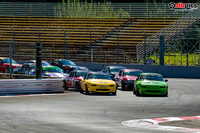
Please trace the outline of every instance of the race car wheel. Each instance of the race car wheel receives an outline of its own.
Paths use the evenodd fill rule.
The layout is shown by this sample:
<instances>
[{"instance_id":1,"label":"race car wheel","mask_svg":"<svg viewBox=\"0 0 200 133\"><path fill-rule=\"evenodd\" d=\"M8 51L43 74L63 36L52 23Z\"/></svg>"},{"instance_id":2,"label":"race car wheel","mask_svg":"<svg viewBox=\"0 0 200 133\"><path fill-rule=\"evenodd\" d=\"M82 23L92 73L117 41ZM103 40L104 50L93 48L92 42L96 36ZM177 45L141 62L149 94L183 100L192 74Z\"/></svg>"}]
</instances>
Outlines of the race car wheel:
<instances>
[{"instance_id":1,"label":"race car wheel","mask_svg":"<svg viewBox=\"0 0 200 133\"><path fill-rule=\"evenodd\" d=\"M79 83L77 82L75 87L75 91L78 92L80 88Z\"/></svg>"},{"instance_id":2,"label":"race car wheel","mask_svg":"<svg viewBox=\"0 0 200 133\"><path fill-rule=\"evenodd\" d=\"M117 88L116 91L112 93L112 95L116 95L117 93Z\"/></svg>"},{"instance_id":3,"label":"race car wheel","mask_svg":"<svg viewBox=\"0 0 200 133\"><path fill-rule=\"evenodd\" d=\"M123 83L121 83L121 90L124 91L125 89L125 84Z\"/></svg>"},{"instance_id":4,"label":"race car wheel","mask_svg":"<svg viewBox=\"0 0 200 133\"><path fill-rule=\"evenodd\" d=\"M88 90L87 85L85 85L85 95L89 95L89 91Z\"/></svg>"},{"instance_id":5,"label":"race car wheel","mask_svg":"<svg viewBox=\"0 0 200 133\"><path fill-rule=\"evenodd\" d=\"M168 92L167 90L166 94L162 95L165 97L168 97Z\"/></svg>"},{"instance_id":6,"label":"race car wheel","mask_svg":"<svg viewBox=\"0 0 200 133\"><path fill-rule=\"evenodd\" d=\"M135 88L133 84L133 94L136 94Z\"/></svg>"},{"instance_id":7,"label":"race car wheel","mask_svg":"<svg viewBox=\"0 0 200 133\"><path fill-rule=\"evenodd\" d=\"M82 93L83 93L83 91L80 87L79 92Z\"/></svg>"},{"instance_id":8,"label":"race car wheel","mask_svg":"<svg viewBox=\"0 0 200 133\"><path fill-rule=\"evenodd\" d=\"M66 83L64 79L64 90L68 90L67 84Z\"/></svg>"},{"instance_id":9,"label":"race car wheel","mask_svg":"<svg viewBox=\"0 0 200 133\"><path fill-rule=\"evenodd\" d=\"M139 92L138 87L136 87L136 93L135 91L136 95L136 96L140 96L141 94Z\"/></svg>"}]
</instances>

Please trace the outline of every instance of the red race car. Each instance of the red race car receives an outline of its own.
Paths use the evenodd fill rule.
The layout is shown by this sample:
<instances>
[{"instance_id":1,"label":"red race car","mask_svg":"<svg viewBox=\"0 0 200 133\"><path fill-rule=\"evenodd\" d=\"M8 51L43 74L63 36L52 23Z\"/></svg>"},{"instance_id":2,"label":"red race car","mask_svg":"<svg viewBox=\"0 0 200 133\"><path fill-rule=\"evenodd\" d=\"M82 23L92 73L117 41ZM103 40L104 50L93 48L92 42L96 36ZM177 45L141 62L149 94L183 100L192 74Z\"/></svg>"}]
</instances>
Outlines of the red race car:
<instances>
[{"instance_id":1,"label":"red race car","mask_svg":"<svg viewBox=\"0 0 200 133\"><path fill-rule=\"evenodd\" d=\"M83 77L88 73L88 70L74 70L76 71L72 71L69 75L70 76L66 77L64 84L65 91L66 90L68 90L68 88L75 88L75 90L77 93L80 89L80 82Z\"/></svg>"},{"instance_id":2,"label":"red race car","mask_svg":"<svg viewBox=\"0 0 200 133\"><path fill-rule=\"evenodd\" d=\"M0 72L5 72L9 73L10 71L10 58L4 57L0 57ZM12 58L12 70L18 66L20 66L20 64L17 64Z\"/></svg>"},{"instance_id":3,"label":"red race car","mask_svg":"<svg viewBox=\"0 0 200 133\"><path fill-rule=\"evenodd\" d=\"M133 89L134 82L138 76L142 73L143 73L143 71L138 69L124 69L120 71L118 75L115 76L115 80L118 85L119 86L120 86L122 90L128 89L131 90Z\"/></svg>"}]
</instances>

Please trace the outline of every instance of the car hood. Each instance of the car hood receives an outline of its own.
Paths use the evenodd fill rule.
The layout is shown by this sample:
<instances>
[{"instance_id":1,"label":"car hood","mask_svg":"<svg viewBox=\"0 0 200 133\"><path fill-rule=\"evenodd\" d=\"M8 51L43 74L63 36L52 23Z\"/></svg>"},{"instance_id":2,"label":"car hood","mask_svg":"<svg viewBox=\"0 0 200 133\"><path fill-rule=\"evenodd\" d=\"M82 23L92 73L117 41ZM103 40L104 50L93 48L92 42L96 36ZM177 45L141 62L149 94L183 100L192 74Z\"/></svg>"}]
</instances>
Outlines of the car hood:
<instances>
[{"instance_id":1,"label":"car hood","mask_svg":"<svg viewBox=\"0 0 200 133\"><path fill-rule=\"evenodd\" d=\"M21 65L19 64L15 63L12 63L12 66L16 67ZM4 63L4 65L9 66L11 64L9 63Z\"/></svg>"},{"instance_id":2,"label":"car hood","mask_svg":"<svg viewBox=\"0 0 200 133\"><path fill-rule=\"evenodd\" d=\"M60 73L43 73L43 76L56 77L64 78L66 76L64 74Z\"/></svg>"},{"instance_id":3,"label":"car hood","mask_svg":"<svg viewBox=\"0 0 200 133\"><path fill-rule=\"evenodd\" d=\"M122 76L123 79L132 80L136 80L138 76Z\"/></svg>"},{"instance_id":4,"label":"car hood","mask_svg":"<svg viewBox=\"0 0 200 133\"><path fill-rule=\"evenodd\" d=\"M72 65L68 65L64 64L61 66L66 67L75 67Z\"/></svg>"},{"instance_id":5,"label":"car hood","mask_svg":"<svg viewBox=\"0 0 200 133\"><path fill-rule=\"evenodd\" d=\"M80 80L84 78L82 77L75 77L73 78L80 81Z\"/></svg>"},{"instance_id":6,"label":"car hood","mask_svg":"<svg viewBox=\"0 0 200 133\"><path fill-rule=\"evenodd\" d=\"M88 83L95 84L103 84L101 85L110 84L115 84L115 82L111 80L101 79L91 79L87 80Z\"/></svg>"},{"instance_id":7,"label":"car hood","mask_svg":"<svg viewBox=\"0 0 200 133\"><path fill-rule=\"evenodd\" d=\"M141 81L140 79L139 83L142 85L167 85L167 83L163 81L159 81L147 80Z\"/></svg>"}]
</instances>

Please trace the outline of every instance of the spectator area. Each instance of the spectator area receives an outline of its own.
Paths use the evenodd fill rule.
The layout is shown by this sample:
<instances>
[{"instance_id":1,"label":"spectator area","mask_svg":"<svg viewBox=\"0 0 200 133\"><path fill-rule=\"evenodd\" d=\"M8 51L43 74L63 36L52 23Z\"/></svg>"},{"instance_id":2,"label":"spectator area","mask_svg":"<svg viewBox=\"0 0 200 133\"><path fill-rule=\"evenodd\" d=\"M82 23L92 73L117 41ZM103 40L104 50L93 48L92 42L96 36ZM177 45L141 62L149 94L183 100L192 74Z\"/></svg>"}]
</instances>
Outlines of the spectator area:
<instances>
[{"instance_id":1,"label":"spectator area","mask_svg":"<svg viewBox=\"0 0 200 133\"><path fill-rule=\"evenodd\" d=\"M43 60L51 60L55 58L64 58L64 46L65 42L64 31L66 34L66 55L68 59L79 62L85 61L88 62L90 61L90 38L92 43L93 49L93 62L99 62L112 63L116 62L117 56L117 44L119 41L119 62L124 63L128 61L134 62L136 59L136 45L144 40L144 36L143 29L147 37L151 36L174 21L174 19L144 19L140 18L128 19L77 19L49 18L14 18L10 17L8 18L0 17L0 56L9 56L9 48L10 40L14 41L14 34L11 28L12 26L15 33L15 48L14 46L15 53L14 58L17 60L24 60L35 59L35 43L39 41L43 44ZM91 39L90 36L90 32L91 30Z\"/></svg>"}]
</instances>

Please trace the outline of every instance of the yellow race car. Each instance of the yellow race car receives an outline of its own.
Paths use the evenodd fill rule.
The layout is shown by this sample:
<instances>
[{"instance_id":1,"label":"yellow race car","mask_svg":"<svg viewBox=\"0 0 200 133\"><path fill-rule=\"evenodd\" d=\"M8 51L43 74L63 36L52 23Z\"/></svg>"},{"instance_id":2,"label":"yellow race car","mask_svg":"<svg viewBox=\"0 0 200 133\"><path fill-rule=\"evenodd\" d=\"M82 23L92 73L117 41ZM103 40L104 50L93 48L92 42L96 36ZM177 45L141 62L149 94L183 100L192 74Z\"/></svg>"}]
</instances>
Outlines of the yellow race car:
<instances>
[{"instance_id":1,"label":"yellow race car","mask_svg":"<svg viewBox=\"0 0 200 133\"><path fill-rule=\"evenodd\" d=\"M86 92L85 93L85 95L89 95L91 91L92 92L99 92L112 93L112 95L116 95L117 89L117 84L111 79L110 75L102 72L88 72L85 76L81 81L81 86L80 93Z\"/></svg>"}]
</instances>

